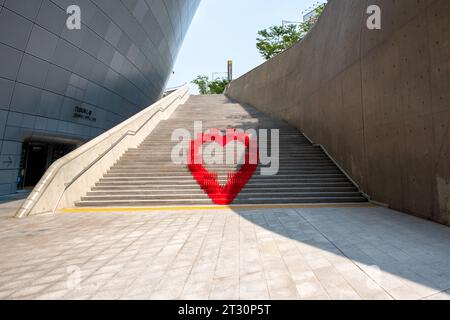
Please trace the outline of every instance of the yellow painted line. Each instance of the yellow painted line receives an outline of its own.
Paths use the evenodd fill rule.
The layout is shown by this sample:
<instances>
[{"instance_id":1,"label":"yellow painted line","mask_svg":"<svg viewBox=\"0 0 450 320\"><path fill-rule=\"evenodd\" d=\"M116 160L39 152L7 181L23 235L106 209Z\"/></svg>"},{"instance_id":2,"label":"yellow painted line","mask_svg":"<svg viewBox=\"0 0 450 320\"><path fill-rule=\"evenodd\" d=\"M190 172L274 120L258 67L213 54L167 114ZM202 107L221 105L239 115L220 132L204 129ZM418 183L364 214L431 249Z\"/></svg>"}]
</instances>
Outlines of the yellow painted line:
<instances>
[{"instance_id":1,"label":"yellow painted line","mask_svg":"<svg viewBox=\"0 0 450 320\"><path fill-rule=\"evenodd\" d=\"M62 213L94 213L137 212L155 212L160 211L164 212L171 211L210 211L233 210L247 210L270 209L291 209L314 208L364 208L377 207L370 203L343 203L341 204L291 204L257 205L243 205L221 206L184 206L162 207L102 207L88 208L90 207L82 208L67 208L59 210Z\"/></svg>"}]
</instances>

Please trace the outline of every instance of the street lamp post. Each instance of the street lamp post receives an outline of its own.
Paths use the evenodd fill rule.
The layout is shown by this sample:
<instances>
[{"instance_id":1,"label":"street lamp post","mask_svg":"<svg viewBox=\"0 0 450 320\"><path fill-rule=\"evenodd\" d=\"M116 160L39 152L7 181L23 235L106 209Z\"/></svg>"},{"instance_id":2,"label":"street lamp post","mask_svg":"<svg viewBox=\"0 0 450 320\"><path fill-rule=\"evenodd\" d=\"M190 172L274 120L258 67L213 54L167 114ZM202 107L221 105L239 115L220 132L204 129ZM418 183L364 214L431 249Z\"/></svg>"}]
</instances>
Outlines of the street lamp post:
<instances>
[{"instance_id":1,"label":"street lamp post","mask_svg":"<svg viewBox=\"0 0 450 320\"><path fill-rule=\"evenodd\" d=\"M228 82L231 82L233 79L233 62L232 60L228 60L227 63Z\"/></svg>"},{"instance_id":2,"label":"street lamp post","mask_svg":"<svg viewBox=\"0 0 450 320\"><path fill-rule=\"evenodd\" d=\"M227 63L227 71L225 72L213 72L212 74L211 81L215 81L216 77L216 75L225 75L226 73L228 81L231 82L233 78L233 62L232 60L228 60Z\"/></svg>"}]
</instances>

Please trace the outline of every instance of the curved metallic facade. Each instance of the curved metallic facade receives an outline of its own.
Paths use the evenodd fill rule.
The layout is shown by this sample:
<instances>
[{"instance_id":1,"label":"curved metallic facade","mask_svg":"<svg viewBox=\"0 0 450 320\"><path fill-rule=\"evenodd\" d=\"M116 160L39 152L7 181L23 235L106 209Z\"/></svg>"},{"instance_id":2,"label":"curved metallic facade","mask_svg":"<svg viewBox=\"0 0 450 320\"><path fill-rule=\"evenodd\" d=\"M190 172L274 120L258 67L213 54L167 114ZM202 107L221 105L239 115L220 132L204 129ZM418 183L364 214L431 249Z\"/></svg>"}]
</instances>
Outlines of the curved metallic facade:
<instances>
[{"instance_id":1,"label":"curved metallic facade","mask_svg":"<svg viewBox=\"0 0 450 320\"><path fill-rule=\"evenodd\" d=\"M160 97L171 73L178 52L200 0L0 0L0 194L14 193L26 167L23 144L35 141L47 141L74 146L94 137L123 121L154 102ZM66 26L68 15L65 10L71 5L78 5L81 10L81 30L69 30ZM48 154L55 150L46 149Z\"/></svg>"}]
</instances>

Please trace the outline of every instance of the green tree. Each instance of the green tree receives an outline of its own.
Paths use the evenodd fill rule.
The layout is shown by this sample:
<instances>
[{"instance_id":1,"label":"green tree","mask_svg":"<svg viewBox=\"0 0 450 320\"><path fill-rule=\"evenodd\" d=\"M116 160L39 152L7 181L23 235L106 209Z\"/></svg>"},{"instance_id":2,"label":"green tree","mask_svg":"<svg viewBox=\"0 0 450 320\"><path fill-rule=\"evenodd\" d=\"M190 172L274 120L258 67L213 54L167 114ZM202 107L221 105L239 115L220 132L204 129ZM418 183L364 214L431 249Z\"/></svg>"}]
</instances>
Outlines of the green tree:
<instances>
[{"instance_id":1,"label":"green tree","mask_svg":"<svg viewBox=\"0 0 450 320\"><path fill-rule=\"evenodd\" d=\"M209 80L208 76L199 76L194 80L191 82L195 84L198 86L200 94L205 95L205 94L209 94L209 90L208 86Z\"/></svg>"},{"instance_id":2,"label":"green tree","mask_svg":"<svg viewBox=\"0 0 450 320\"><path fill-rule=\"evenodd\" d=\"M257 48L262 56L267 60L284 51L295 43L300 40L301 36L301 32L299 27L295 25L291 24L292 25L278 26L273 26L268 29L258 31Z\"/></svg>"},{"instance_id":3,"label":"green tree","mask_svg":"<svg viewBox=\"0 0 450 320\"><path fill-rule=\"evenodd\" d=\"M326 4L320 4L315 10L316 15L310 19L301 23L300 26L301 34L301 38L303 38L314 26L317 22L319 18L322 14L325 8Z\"/></svg>"},{"instance_id":4,"label":"green tree","mask_svg":"<svg viewBox=\"0 0 450 320\"><path fill-rule=\"evenodd\" d=\"M322 4L315 9L316 13L315 17L309 20L303 22L298 25L291 24L282 26L273 26L268 29L258 31L257 48L262 56L267 60L273 57L289 48L304 37L313 27L324 10L326 4Z\"/></svg>"},{"instance_id":5,"label":"green tree","mask_svg":"<svg viewBox=\"0 0 450 320\"><path fill-rule=\"evenodd\" d=\"M223 94L225 90L225 88L229 83L228 79L220 78L216 79L212 81L210 81L208 76L198 76L195 80L191 81L198 86L200 94L204 95L209 94Z\"/></svg>"},{"instance_id":6,"label":"green tree","mask_svg":"<svg viewBox=\"0 0 450 320\"><path fill-rule=\"evenodd\" d=\"M228 79L222 78L209 82L208 86L211 94L223 94L225 90L226 87L229 83Z\"/></svg>"}]
</instances>

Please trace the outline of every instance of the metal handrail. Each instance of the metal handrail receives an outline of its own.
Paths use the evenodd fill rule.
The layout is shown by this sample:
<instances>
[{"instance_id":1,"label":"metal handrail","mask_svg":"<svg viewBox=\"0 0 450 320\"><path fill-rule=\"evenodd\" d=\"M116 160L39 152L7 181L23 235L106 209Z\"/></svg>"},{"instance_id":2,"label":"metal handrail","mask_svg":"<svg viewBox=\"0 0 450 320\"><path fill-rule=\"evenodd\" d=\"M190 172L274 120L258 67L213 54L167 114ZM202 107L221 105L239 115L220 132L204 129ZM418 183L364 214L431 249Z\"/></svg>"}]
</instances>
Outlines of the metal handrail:
<instances>
[{"instance_id":1,"label":"metal handrail","mask_svg":"<svg viewBox=\"0 0 450 320\"><path fill-rule=\"evenodd\" d=\"M103 158L126 137L132 135L136 135L156 114L159 110L162 112L184 97L189 93L187 89L182 95L176 97L166 106L155 109L152 115L135 131L129 130L119 138L98 157L80 172L68 183L64 184L64 188L59 197L56 205L51 212L55 213L60 202L65 193L71 185L72 185L85 173ZM70 159L69 162L62 164L58 164L66 158L64 157L60 159L52 165L42 179L49 180L51 181L47 183L40 181L36 187L37 189L41 183L45 183L43 190L38 193L40 194L45 193L61 168L71 161L85 154L90 149L100 143L100 141L88 149ZM16 213L16 217L22 217L28 213L37 203L35 190L34 189L23 205ZM27 207L29 205L32 207Z\"/></svg>"},{"instance_id":2,"label":"metal handrail","mask_svg":"<svg viewBox=\"0 0 450 320\"><path fill-rule=\"evenodd\" d=\"M158 112L154 112L138 129L134 131L130 130L125 133L115 142L98 157L93 161L78 174L68 183L67 182L65 189L63 190L66 190L75 182L86 172L91 168L105 156L126 137L129 136L133 136L137 134L142 128L150 122L157 113ZM157 111L164 111L174 104L176 100L181 98L176 98L178 99L175 99L169 104L164 108L161 108ZM182 96L183 98L187 93L187 92Z\"/></svg>"},{"instance_id":3,"label":"metal handrail","mask_svg":"<svg viewBox=\"0 0 450 320\"><path fill-rule=\"evenodd\" d=\"M165 107L155 111L137 130L133 131L130 130L125 133L118 139L108 148L93 161L75 176L70 182L65 185L64 190L60 196L56 205L52 211L52 213L55 213L57 209L62 198L67 190L91 168L102 159L122 141L129 136L134 136L145 126L150 122L159 111L163 112L171 106L178 100L180 100L180 97L177 97ZM184 97L187 93L186 91L182 97Z\"/></svg>"}]
</instances>

